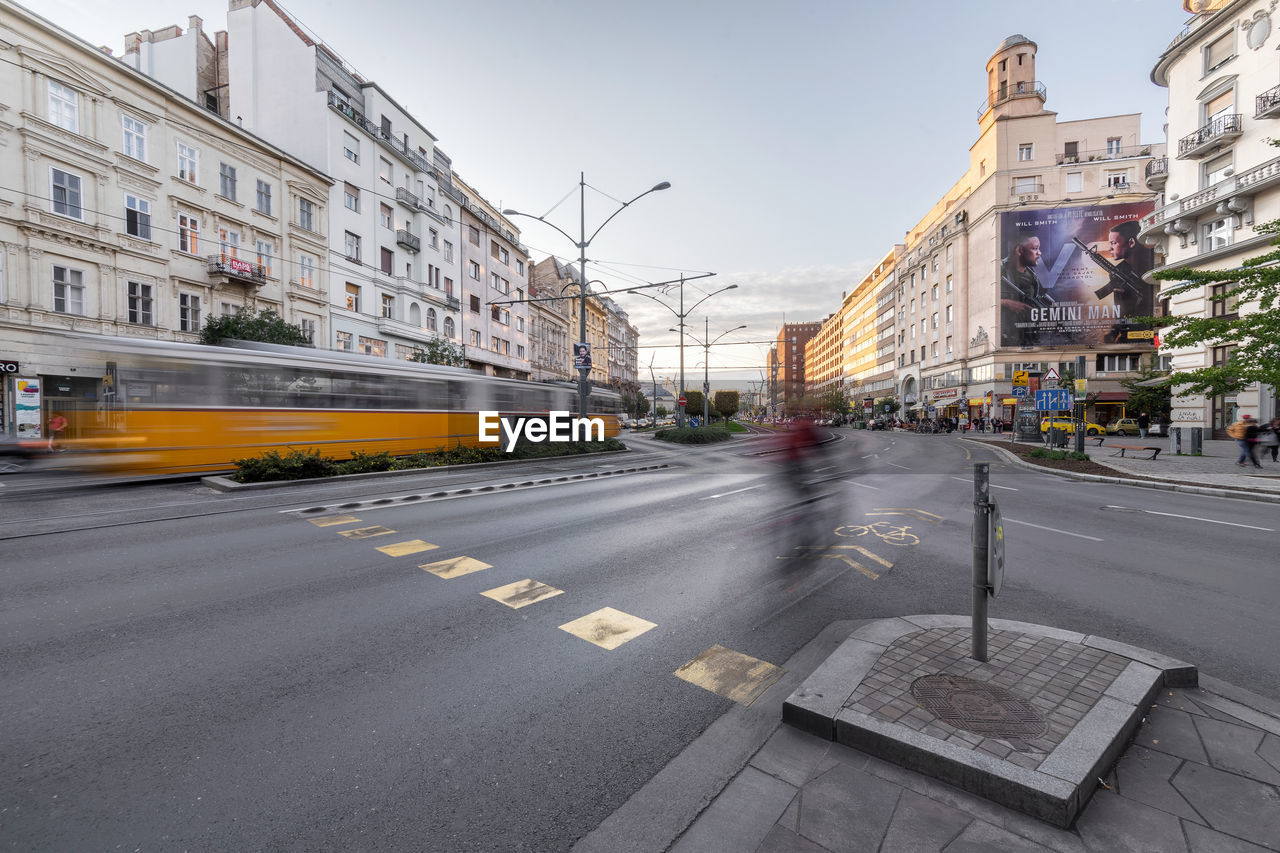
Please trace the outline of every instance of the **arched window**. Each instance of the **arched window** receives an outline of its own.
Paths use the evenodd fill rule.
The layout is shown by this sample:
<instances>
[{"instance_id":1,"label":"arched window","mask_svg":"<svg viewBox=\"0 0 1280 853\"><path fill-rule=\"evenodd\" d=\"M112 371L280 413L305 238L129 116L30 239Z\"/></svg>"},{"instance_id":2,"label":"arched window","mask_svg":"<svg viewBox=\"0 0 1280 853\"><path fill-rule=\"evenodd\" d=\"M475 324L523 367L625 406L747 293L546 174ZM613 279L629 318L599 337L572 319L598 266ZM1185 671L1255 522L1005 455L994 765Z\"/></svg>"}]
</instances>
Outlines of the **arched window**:
<instances>
[{"instance_id":1,"label":"arched window","mask_svg":"<svg viewBox=\"0 0 1280 853\"><path fill-rule=\"evenodd\" d=\"M444 217L447 224L452 225L452 213L450 205L445 205L444 210Z\"/></svg>"},{"instance_id":2,"label":"arched window","mask_svg":"<svg viewBox=\"0 0 1280 853\"><path fill-rule=\"evenodd\" d=\"M428 307L427 312L427 319L426 328L428 331L435 332L437 331L437 315L434 308Z\"/></svg>"},{"instance_id":3,"label":"arched window","mask_svg":"<svg viewBox=\"0 0 1280 853\"><path fill-rule=\"evenodd\" d=\"M456 336L455 331L455 325L452 317L446 317L444 321L444 333L447 338L452 339Z\"/></svg>"},{"instance_id":4,"label":"arched window","mask_svg":"<svg viewBox=\"0 0 1280 853\"><path fill-rule=\"evenodd\" d=\"M409 311L409 324L416 326L421 326L421 317L420 308L417 303L411 303Z\"/></svg>"}]
</instances>

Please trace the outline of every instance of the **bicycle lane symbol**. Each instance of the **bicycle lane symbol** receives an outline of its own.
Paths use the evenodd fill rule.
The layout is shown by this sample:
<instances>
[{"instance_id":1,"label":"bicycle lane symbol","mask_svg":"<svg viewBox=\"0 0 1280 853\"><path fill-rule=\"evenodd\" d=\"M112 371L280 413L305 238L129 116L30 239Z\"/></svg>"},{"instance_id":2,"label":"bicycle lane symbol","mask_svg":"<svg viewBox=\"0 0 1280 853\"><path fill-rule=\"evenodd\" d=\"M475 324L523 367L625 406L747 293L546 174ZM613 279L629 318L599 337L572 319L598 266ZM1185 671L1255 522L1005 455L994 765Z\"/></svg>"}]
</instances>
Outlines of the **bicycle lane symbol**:
<instances>
[{"instance_id":1,"label":"bicycle lane symbol","mask_svg":"<svg viewBox=\"0 0 1280 853\"><path fill-rule=\"evenodd\" d=\"M884 519L861 524L842 525L834 530L835 535L848 538L875 537L887 544L902 547L911 547L919 544L920 540L909 524L896 524ZM883 570L892 569L894 564L864 547L851 544L842 544L813 549L820 551L816 557L840 560L872 580L878 580L881 574L844 552L853 551L869 562L876 564ZM913 508L876 508L873 512L866 513L867 516L894 515L909 515L935 525L943 521L942 517Z\"/></svg>"}]
</instances>

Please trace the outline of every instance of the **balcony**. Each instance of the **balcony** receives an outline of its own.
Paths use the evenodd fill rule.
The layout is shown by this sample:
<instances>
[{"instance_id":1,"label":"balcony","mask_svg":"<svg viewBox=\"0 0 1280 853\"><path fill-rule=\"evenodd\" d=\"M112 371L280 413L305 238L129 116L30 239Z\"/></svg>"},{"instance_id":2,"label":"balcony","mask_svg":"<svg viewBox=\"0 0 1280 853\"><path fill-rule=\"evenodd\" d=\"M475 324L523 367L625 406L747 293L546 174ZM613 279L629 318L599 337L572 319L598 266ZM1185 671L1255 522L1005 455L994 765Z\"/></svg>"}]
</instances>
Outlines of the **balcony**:
<instances>
[{"instance_id":1,"label":"balcony","mask_svg":"<svg viewBox=\"0 0 1280 853\"><path fill-rule=\"evenodd\" d=\"M1173 233L1185 234L1189 232L1188 224L1194 224L1196 218L1237 197L1252 197L1264 188L1280 184L1280 156L1254 167L1245 169L1193 194L1165 205L1142 218L1140 236L1144 238L1153 233L1163 234L1171 228Z\"/></svg>"},{"instance_id":2,"label":"balcony","mask_svg":"<svg viewBox=\"0 0 1280 853\"><path fill-rule=\"evenodd\" d=\"M1280 85L1257 96L1255 118L1259 119L1280 117Z\"/></svg>"},{"instance_id":3,"label":"balcony","mask_svg":"<svg viewBox=\"0 0 1280 853\"><path fill-rule=\"evenodd\" d=\"M1058 165L1075 164L1087 162L1112 160L1152 155L1152 146L1145 144L1125 146L1114 146L1109 148L1084 151L1079 151L1073 154L1061 153L1056 156Z\"/></svg>"},{"instance_id":4,"label":"balcony","mask_svg":"<svg viewBox=\"0 0 1280 853\"><path fill-rule=\"evenodd\" d=\"M331 89L328 93L328 105L382 144L407 160L419 170L424 172L433 171L431 164L418 152L409 148L405 141L383 133L381 127L339 97Z\"/></svg>"},{"instance_id":5,"label":"balcony","mask_svg":"<svg viewBox=\"0 0 1280 853\"><path fill-rule=\"evenodd\" d=\"M403 229L396 230L396 240L397 244L406 249L415 253L420 251L421 239L417 236L412 234L408 231Z\"/></svg>"},{"instance_id":6,"label":"balcony","mask_svg":"<svg viewBox=\"0 0 1280 853\"><path fill-rule=\"evenodd\" d=\"M266 284L266 275L264 267L226 254L207 255L208 267L208 272L211 277L220 278L222 283L234 282L259 286Z\"/></svg>"},{"instance_id":7,"label":"balcony","mask_svg":"<svg viewBox=\"0 0 1280 853\"><path fill-rule=\"evenodd\" d=\"M1228 114L1220 116L1206 124L1193 133L1179 140L1177 159L1202 159L1243 134L1243 114Z\"/></svg>"},{"instance_id":8,"label":"balcony","mask_svg":"<svg viewBox=\"0 0 1280 853\"><path fill-rule=\"evenodd\" d=\"M411 210L415 212L419 209L420 202L417 196L404 187L396 187L396 201Z\"/></svg>"},{"instance_id":9,"label":"balcony","mask_svg":"<svg viewBox=\"0 0 1280 853\"><path fill-rule=\"evenodd\" d=\"M1043 83L1038 81L1021 82L1011 86L1007 84L1000 86L998 91L990 93L988 97L983 101L977 113L978 121L982 118L989 109L1013 99L1028 97L1039 97L1042 101L1045 100L1047 91Z\"/></svg>"},{"instance_id":10,"label":"balcony","mask_svg":"<svg viewBox=\"0 0 1280 853\"><path fill-rule=\"evenodd\" d=\"M1161 157L1148 162L1145 169L1145 182L1148 189L1154 191L1163 190L1168 178L1168 157Z\"/></svg>"},{"instance_id":11,"label":"balcony","mask_svg":"<svg viewBox=\"0 0 1280 853\"><path fill-rule=\"evenodd\" d=\"M1011 196L1018 196L1020 200L1033 200L1032 197L1045 194L1045 185L1041 183L1027 181L1029 182L1015 182L1011 187L1010 192Z\"/></svg>"}]
</instances>

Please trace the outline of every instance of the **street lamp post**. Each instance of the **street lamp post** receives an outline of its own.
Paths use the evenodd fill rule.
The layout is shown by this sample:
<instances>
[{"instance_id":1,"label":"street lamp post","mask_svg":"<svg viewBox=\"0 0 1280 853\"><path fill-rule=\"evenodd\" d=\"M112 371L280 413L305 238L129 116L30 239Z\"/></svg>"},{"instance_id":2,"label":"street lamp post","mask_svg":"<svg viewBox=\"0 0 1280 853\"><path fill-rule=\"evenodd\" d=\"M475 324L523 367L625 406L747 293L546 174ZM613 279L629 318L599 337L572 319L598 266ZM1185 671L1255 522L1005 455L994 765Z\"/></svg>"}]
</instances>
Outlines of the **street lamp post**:
<instances>
[{"instance_id":1,"label":"street lamp post","mask_svg":"<svg viewBox=\"0 0 1280 853\"><path fill-rule=\"evenodd\" d=\"M579 262L580 268L580 288L579 325L580 329L579 342L584 344L587 340L586 327L586 309L588 286L586 271L586 250L604 227L619 213L633 203L648 194L670 188L671 184L667 180L657 184L624 203L599 225L589 238L586 236L585 211L585 173L580 173L580 240L574 241L580 252ZM585 419L588 415L588 375L591 368L588 363L579 367L579 416ZM535 219L548 225L573 242L572 236L543 217L525 213L512 209L503 209L503 216L523 216Z\"/></svg>"},{"instance_id":2,"label":"street lamp post","mask_svg":"<svg viewBox=\"0 0 1280 853\"><path fill-rule=\"evenodd\" d=\"M707 341L709 337L709 318L704 317L704 340L700 341L694 335L690 334L698 344L704 347L704 375L703 392L704 410L703 425L705 426L709 421L709 351L712 346L727 334L746 328L746 324L741 325L723 332L713 340Z\"/></svg>"}]
</instances>

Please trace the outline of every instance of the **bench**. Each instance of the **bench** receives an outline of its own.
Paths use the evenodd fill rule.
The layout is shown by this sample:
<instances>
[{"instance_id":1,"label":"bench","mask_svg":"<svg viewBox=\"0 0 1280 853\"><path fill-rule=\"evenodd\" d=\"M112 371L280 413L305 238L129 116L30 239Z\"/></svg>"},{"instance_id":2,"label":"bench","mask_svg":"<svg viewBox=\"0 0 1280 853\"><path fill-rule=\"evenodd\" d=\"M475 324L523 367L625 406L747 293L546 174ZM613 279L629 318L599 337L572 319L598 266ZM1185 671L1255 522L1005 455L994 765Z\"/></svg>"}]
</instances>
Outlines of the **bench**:
<instances>
[{"instance_id":1,"label":"bench","mask_svg":"<svg viewBox=\"0 0 1280 853\"><path fill-rule=\"evenodd\" d=\"M1136 451L1144 451L1152 453L1151 459L1156 459L1162 448L1158 446L1124 445L1113 444L1108 446L1119 451L1110 455L1114 456L1118 455L1125 458L1125 451L1129 450Z\"/></svg>"}]
</instances>

